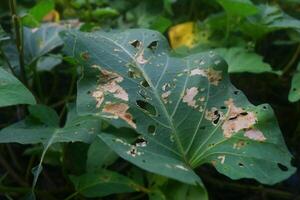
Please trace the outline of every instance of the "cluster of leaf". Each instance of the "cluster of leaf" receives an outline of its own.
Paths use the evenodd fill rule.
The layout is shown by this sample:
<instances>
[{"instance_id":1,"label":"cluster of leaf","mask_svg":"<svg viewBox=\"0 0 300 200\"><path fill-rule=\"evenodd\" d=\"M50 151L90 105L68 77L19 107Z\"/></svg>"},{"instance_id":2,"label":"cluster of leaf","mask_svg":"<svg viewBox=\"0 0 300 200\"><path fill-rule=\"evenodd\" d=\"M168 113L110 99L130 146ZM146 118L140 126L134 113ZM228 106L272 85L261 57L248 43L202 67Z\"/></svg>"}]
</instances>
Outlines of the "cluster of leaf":
<instances>
[{"instance_id":1,"label":"cluster of leaf","mask_svg":"<svg viewBox=\"0 0 300 200\"><path fill-rule=\"evenodd\" d=\"M266 104L256 106L250 103L242 92L234 87L230 82L228 73L272 73L278 76L287 76L294 70L289 100L293 102L300 100L300 69L293 69L297 60L297 53L285 68L267 63L259 53L259 44L271 33L282 31L287 36L276 45L294 45L299 43L300 21L287 14L277 5L269 5L247 0L227 0L205 1L204 5L208 8L202 15L196 1L187 2L182 0L144 1L59 1L43 0L18 16L21 23L22 43L18 43L13 24L0 29L0 46L1 50L0 65L0 107L6 107L12 113L3 123L8 125L0 130L0 143L17 143L29 145L24 154L33 158L40 157L35 168L30 161L27 168L32 168L32 189L23 190L29 199L34 199L36 194L43 199L51 199L51 189L48 193L35 188L45 166L62 167L62 172L56 178L63 179L60 184L68 185L62 194L66 199L102 197L126 199L149 199L153 200L174 199L209 199L198 169L205 164L215 167L217 171L233 179L250 178L265 184L275 184L288 178L296 170L291 164L292 156L286 146L272 108ZM81 21L67 20L54 23L45 23L45 18L55 7L63 18L78 17ZM167 29L175 23L192 20L188 28L175 33L176 27ZM175 40L189 31L192 38L187 45L186 39ZM168 33L172 47L178 46L173 52L162 33ZM101 28L105 30L119 27L118 31L93 31ZM4 177L0 186L12 183ZM156 29L156 31L145 29L127 29L133 27ZM17 80L26 74L26 82ZM24 51L22 56L18 45L22 45ZM8 198L13 192L3 191ZM186 7L190 16L184 15ZM82 15L78 16L78 10L82 11Z\"/></svg>"}]
</instances>

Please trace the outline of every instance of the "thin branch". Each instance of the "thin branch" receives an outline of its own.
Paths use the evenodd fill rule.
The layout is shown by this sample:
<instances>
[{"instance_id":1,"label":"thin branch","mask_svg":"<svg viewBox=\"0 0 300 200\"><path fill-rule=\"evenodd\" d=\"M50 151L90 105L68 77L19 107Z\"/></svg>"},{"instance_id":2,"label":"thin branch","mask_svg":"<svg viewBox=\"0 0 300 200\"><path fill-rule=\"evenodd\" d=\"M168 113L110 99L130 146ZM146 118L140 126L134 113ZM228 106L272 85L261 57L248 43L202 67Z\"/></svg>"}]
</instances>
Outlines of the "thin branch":
<instances>
[{"instance_id":1,"label":"thin branch","mask_svg":"<svg viewBox=\"0 0 300 200\"><path fill-rule=\"evenodd\" d=\"M0 156L0 163L6 170L15 181L22 186L28 186L28 184L13 170L6 161L3 157L4 156Z\"/></svg>"},{"instance_id":2,"label":"thin branch","mask_svg":"<svg viewBox=\"0 0 300 200\"><path fill-rule=\"evenodd\" d=\"M292 57L285 67L283 69L282 75L284 75L288 73L291 68L297 60L297 59L300 55L300 43L297 47L297 48L294 53Z\"/></svg>"},{"instance_id":3,"label":"thin branch","mask_svg":"<svg viewBox=\"0 0 300 200\"><path fill-rule=\"evenodd\" d=\"M9 0L10 9L12 18L12 21L14 29L16 41L16 46L18 51L19 59L21 80L24 84L24 85L28 87L28 84L26 74L24 58L24 51L23 32L23 27L21 23L20 17L17 14L16 0Z\"/></svg>"}]
</instances>

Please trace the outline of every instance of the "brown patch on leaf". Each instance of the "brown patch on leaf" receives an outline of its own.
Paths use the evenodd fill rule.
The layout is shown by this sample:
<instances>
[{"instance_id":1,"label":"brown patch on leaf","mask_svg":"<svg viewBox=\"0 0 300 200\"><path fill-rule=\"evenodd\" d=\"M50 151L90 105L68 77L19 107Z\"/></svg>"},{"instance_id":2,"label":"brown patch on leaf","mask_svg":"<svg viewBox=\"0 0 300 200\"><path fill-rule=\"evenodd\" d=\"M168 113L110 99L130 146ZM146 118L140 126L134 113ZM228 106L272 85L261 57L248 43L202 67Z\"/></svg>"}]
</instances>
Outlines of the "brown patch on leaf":
<instances>
[{"instance_id":1,"label":"brown patch on leaf","mask_svg":"<svg viewBox=\"0 0 300 200\"><path fill-rule=\"evenodd\" d=\"M205 71L208 79L211 84L217 86L221 80L222 78L222 71L218 71L210 68L206 70Z\"/></svg>"},{"instance_id":2,"label":"brown patch on leaf","mask_svg":"<svg viewBox=\"0 0 300 200\"><path fill-rule=\"evenodd\" d=\"M100 84L92 94L92 95L96 100L97 104L96 105L97 108L100 107L104 100L105 93L110 93L114 95L114 97L121 99L125 101L128 101L128 95L126 91L117 83L119 83L123 81L123 77L122 77L116 73L107 71L108 70L100 69L101 73L103 80L104 84ZM96 65L91 66L94 68L98 68L98 66Z\"/></svg>"},{"instance_id":3,"label":"brown patch on leaf","mask_svg":"<svg viewBox=\"0 0 300 200\"><path fill-rule=\"evenodd\" d=\"M140 50L139 49L136 55L135 56L136 62L140 64L144 64L148 63L148 59L147 61L144 57L144 49L142 49L142 46Z\"/></svg>"},{"instance_id":4,"label":"brown patch on leaf","mask_svg":"<svg viewBox=\"0 0 300 200\"><path fill-rule=\"evenodd\" d=\"M161 98L162 96L162 99L165 104L168 103L168 97L170 96L171 92L172 91L168 91L163 93L162 92Z\"/></svg>"},{"instance_id":5,"label":"brown patch on leaf","mask_svg":"<svg viewBox=\"0 0 300 200\"><path fill-rule=\"evenodd\" d=\"M89 53L87 52L83 52L79 55L85 60L88 60L90 57Z\"/></svg>"},{"instance_id":6,"label":"brown patch on leaf","mask_svg":"<svg viewBox=\"0 0 300 200\"><path fill-rule=\"evenodd\" d=\"M196 100L194 99L195 97L198 93L198 88L194 87L187 89L186 90L185 95L183 97L183 102L188 104L188 106L195 108L199 107L198 106L197 104L196 106Z\"/></svg>"},{"instance_id":7,"label":"brown patch on leaf","mask_svg":"<svg viewBox=\"0 0 300 200\"><path fill-rule=\"evenodd\" d=\"M222 79L222 71L215 70L211 68L205 69L196 68L192 70L191 69L190 76L199 75L203 76L208 78L209 82L213 85L217 86Z\"/></svg>"},{"instance_id":8,"label":"brown patch on leaf","mask_svg":"<svg viewBox=\"0 0 300 200\"><path fill-rule=\"evenodd\" d=\"M227 105L228 109L228 115L224 122L222 126L224 137L229 138L235 133L236 133L241 130L250 128L256 123L257 119L254 113L246 111L241 108L235 106L232 98L227 101L225 101L225 105Z\"/></svg>"},{"instance_id":9,"label":"brown patch on leaf","mask_svg":"<svg viewBox=\"0 0 300 200\"><path fill-rule=\"evenodd\" d=\"M131 126L134 128L136 128L136 124L133 122L133 118L131 114L126 111L130 108L129 107L127 104L123 103L110 103L106 105L105 105L103 109L103 112L109 113L124 120Z\"/></svg>"},{"instance_id":10,"label":"brown patch on leaf","mask_svg":"<svg viewBox=\"0 0 300 200\"><path fill-rule=\"evenodd\" d=\"M266 140L265 136L264 135L261 131L254 129L251 129L247 130L244 134L244 136L249 138L250 139L258 141L262 141L261 142Z\"/></svg>"},{"instance_id":11,"label":"brown patch on leaf","mask_svg":"<svg viewBox=\"0 0 300 200\"><path fill-rule=\"evenodd\" d=\"M216 125L222 118L223 120L223 114L224 116L223 112L219 111L216 107L212 107L211 110L207 110L205 113L205 119L210 120L208 121L212 121L213 125Z\"/></svg>"},{"instance_id":12,"label":"brown patch on leaf","mask_svg":"<svg viewBox=\"0 0 300 200\"><path fill-rule=\"evenodd\" d=\"M238 150L242 148L242 147L246 145L245 141L241 140L239 141L238 142L233 144L233 148Z\"/></svg>"}]
</instances>

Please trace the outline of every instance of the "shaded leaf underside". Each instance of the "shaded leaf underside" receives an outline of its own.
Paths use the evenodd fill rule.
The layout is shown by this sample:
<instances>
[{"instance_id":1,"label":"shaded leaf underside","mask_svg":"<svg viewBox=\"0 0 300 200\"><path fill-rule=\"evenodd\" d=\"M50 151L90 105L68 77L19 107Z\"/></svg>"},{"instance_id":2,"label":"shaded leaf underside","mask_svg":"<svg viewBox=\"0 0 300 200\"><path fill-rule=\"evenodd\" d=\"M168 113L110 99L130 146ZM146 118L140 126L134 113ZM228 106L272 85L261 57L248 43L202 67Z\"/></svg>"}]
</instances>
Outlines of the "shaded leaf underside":
<instances>
[{"instance_id":1,"label":"shaded leaf underside","mask_svg":"<svg viewBox=\"0 0 300 200\"><path fill-rule=\"evenodd\" d=\"M287 177L296 170L290 165L291 156L286 147L271 107L267 105L255 106L249 103L245 96L238 90L231 85L228 76L226 63L212 52L191 55L184 58L170 57L168 44L161 34L153 31L142 29L133 29L121 33L117 32L105 33L101 32L91 33L83 33L75 31L66 32L64 36L66 53L77 59L84 68L83 76L78 85L77 109L80 114L90 114L99 115L109 120L117 126L128 126L134 128L142 136L134 143L128 143L124 138L120 138L110 134L100 134L102 139L123 158L149 171L170 177L188 183L202 182L192 170L204 163L212 163L218 171L234 179L245 178L254 178L263 183L273 184Z\"/></svg>"}]
</instances>

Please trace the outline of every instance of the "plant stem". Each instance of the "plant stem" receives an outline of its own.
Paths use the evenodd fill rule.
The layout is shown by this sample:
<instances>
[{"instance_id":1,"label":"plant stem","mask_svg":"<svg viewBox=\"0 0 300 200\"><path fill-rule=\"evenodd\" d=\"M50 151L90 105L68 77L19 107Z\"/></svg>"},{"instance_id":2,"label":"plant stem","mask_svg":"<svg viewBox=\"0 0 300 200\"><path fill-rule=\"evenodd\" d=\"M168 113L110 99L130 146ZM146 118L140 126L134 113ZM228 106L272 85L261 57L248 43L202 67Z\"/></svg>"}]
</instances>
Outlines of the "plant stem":
<instances>
[{"instance_id":1,"label":"plant stem","mask_svg":"<svg viewBox=\"0 0 300 200\"><path fill-rule=\"evenodd\" d=\"M297 47L297 48L294 53L292 57L288 63L283 69L282 75L284 75L288 73L286 72L290 72L289 71L299 56L300 54L300 43Z\"/></svg>"},{"instance_id":2,"label":"plant stem","mask_svg":"<svg viewBox=\"0 0 300 200\"><path fill-rule=\"evenodd\" d=\"M14 0L9 0L10 9L12 17L12 23L14 28L16 41L16 45L18 52L19 56L20 74L20 78L24 85L28 87L28 83L27 81L25 67L24 56L24 52L23 33L23 27L21 23L20 17L17 14L16 1Z\"/></svg>"},{"instance_id":3,"label":"plant stem","mask_svg":"<svg viewBox=\"0 0 300 200\"><path fill-rule=\"evenodd\" d=\"M17 77L17 75L13 68L13 67L9 61L9 60L5 54L4 51L0 51L2 52L2 55L9 68L14 76Z\"/></svg>"},{"instance_id":4,"label":"plant stem","mask_svg":"<svg viewBox=\"0 0 300 200\"><path fill-rule=\"evenodd\" d=\"M1 154L0 159L0 163L15 181L19 184L23 186L27 186L28 184L13 170L6 161Z\"/></svg>"},{"instance_id":5,"label":"plant stem","mask_svg":"<svg viewBox=\"0 0 300 200\"><path fill-rule=\"evenodd\" d=\"M6 145L8 152L9 155L14 165L18 170L20 173L22 170L22 168L15 154L15 153L11 147L11 146L10 144L6 144Z\"/></svg>"}]
</instances>

